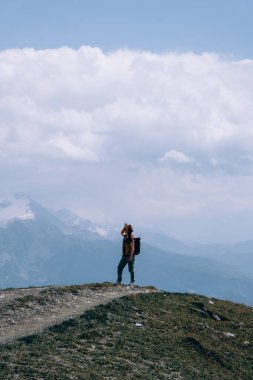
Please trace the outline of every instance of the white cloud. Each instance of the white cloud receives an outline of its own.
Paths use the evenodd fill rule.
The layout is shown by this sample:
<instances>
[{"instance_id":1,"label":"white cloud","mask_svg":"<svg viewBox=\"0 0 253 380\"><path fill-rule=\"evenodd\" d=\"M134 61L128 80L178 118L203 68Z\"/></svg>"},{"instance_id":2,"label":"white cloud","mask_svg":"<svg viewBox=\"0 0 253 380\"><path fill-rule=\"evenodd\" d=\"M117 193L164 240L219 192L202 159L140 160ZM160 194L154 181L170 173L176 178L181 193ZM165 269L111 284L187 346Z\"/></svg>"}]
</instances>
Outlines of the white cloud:
<instances>
[{"instance_id":1,"label":"white cloud","mask_svg":"<svg viewBox=\"0 0 253 380\"><path fill-rule=\"evenodd\" d=\"M77 145L74 144L62 135L58 137L53 138L55 139L49 140L49 144L50 144L63 151L69 158L77 159L82 159L94 162L98 162L98 158L96 154L88 149L86 150L85 150Z\"/></svg>"},{"instance_id":2,"label":"white cloud","mask_svg":"<svg viewBox=\"0 0 253 380\"><path fill-rule=\"evenodd\" d=\"M231 204L231 199L236 207L246 207L234 199L241 199L247 179L253 175L252 157L253 145L253 61L249 60L233 62L211 53L197 54L178 54L174 53L154 54L148 52L120 50L106 54L99 49L84 46L77 50L66 48L37 51L33 49L14 49L0 52L0 174L6 189L32 191L42 197L50 198L59 185L67 194L73 192L78 195L77 202L82 203L84 210L95 210L94 214L105 215L109 213L119 218L126 208L131 213L137 209L141 219L148 218L148 209L151 216L160 213L177 215L203 213L213 209L218 199L223 199L224 203ZM236 194L230 199L225 197L224 181L231 176L234 185L239 181ZM127 190L132 195L122 202L122 194ZM213 196L205 196L209 189L213 189ZM213 188L212 183L216 183L218 191ZM169 162L175 165L160 165ZM65 200L69 197L62 195Z\"/></svg>"},{"instance_id":3,"label":"white cloud","mask_svg":"<svg viewBox=\"0 0 253 380\"><path fill-rule=\"evenodd\" d=\"M153 54L146 52L120 51L104 54L100 49L84 46L77 50L66 48L36 51L32 49L1 51L0 56L0 74L1 88L0 92L1 126L0 140L2 153L11 155L15 152L33 158L38 154L47 157L50 153L49 142L59 141L59 136L64 136L66 148L66 141L79 148L79 153L69 155L70 149L61 149L70 158L90 161L117 159L116 145L125 142L121 147L121 155L133 159L140 159L161 157L166 151L190 152L190 157L196 157L203 163L202 168L206 170L206 161L210 162L210 154L216 153L220 158L227 155L227 151L235 150L231 163L238 171L237 158L250 153L253 147L252 130L251 126L253 116L252 101L253 95L252 80L253 62L226 62L214 54L195 55L191 53L179 55L170 53L164 54ZM133 135L136 145L132 143Z\"/></svg>"},{"instance_id":4,"label":"white cloud","mask_svg":"<svg viewBox=\"0 0 253 380\"><path fill-rule=\"evenodd\" d=\"M194 162L194 159L190 157L189 157L182 152L176 150L172 150L170 151L165 153L159 160L160 162L171 161L169 160L175 161L181 163L189 163L189 164Z\"/></svg>"}]
</instances>

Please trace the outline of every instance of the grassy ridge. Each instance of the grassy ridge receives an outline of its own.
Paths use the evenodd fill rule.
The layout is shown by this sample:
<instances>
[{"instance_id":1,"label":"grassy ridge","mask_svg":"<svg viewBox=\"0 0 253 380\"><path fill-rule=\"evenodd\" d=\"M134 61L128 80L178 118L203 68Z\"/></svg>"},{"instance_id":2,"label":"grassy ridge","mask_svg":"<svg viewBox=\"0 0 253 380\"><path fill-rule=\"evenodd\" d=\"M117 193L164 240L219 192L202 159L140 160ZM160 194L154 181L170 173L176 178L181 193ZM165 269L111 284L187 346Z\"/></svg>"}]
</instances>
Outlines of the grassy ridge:
<instances>
[{"instance_id":1,"label":"grassy ridge","mask_svg":"<svg viewBox=\"0 0 253 380\"><path fill-rule=\"evenodd\" d=\"M38 335L23 338L11 344L0 346L0 356L1 360L0 379L86 379L90 380L115 379L119 380L130 379L156 380L171 379L236 379L251 380L253 376L253 319L252 308L218 300L211 300L215 303L209 303L208 299L202 296L161 292L149 294L137 294L121 298L87 312L81 316L53 327Z\"/></svg>"}]
</instances>

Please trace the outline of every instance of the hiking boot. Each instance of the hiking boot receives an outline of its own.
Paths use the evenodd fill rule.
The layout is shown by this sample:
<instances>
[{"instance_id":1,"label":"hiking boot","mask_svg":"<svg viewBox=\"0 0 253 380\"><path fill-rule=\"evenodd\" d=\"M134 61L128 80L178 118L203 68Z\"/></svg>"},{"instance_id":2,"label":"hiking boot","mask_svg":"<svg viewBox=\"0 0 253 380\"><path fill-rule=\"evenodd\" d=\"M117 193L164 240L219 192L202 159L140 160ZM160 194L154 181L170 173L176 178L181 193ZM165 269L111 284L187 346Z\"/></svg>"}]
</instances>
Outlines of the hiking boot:
<instances>
[{"instance_id":1,"label":"hiking boot","mask_svg":"<svg viewBox=\"0 0 253 380\"><path fill-rule=\"evenodd\" d=\"M118 286L122 285L121 281L116 281L115 285Z\"/></svg>"},{"instance_id":2,"label":"hiking boot","mask_svg":"<svg viewBox=\"0 0 253 380\"><path fill-rule=\"evenodd\" d=\"M131 287L135 287L135 282L131 281L129 285Z\"/></svg>"}]
</instances>

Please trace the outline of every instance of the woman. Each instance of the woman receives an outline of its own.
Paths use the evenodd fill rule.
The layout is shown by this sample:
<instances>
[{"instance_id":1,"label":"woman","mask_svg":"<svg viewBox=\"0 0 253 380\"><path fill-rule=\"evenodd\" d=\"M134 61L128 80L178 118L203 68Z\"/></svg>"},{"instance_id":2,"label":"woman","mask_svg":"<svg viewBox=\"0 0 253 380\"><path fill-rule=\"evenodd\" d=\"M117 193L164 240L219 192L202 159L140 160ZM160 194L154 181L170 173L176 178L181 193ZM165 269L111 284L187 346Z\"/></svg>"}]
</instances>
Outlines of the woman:
<instances>
[{"instance_id":1,"label":"woman","mask_svg":"<svg viewBox=\"0 0 253 380\"><path fill-rule=\"evenodd\" d=\"M134 280L135 282L134 275L134 263L135 259L134 254L134 242L135 238L133 234L133 227L131 226L126 223L121 231L121 235L123 236L123 242L122 257L120 261L117 269L118 275L117 284L121 284L122 278L122 273L124 268L128 263L128 268L130 273L131 283L130 281L130 286L134 286Z\"/></svg>"}]
</instances>

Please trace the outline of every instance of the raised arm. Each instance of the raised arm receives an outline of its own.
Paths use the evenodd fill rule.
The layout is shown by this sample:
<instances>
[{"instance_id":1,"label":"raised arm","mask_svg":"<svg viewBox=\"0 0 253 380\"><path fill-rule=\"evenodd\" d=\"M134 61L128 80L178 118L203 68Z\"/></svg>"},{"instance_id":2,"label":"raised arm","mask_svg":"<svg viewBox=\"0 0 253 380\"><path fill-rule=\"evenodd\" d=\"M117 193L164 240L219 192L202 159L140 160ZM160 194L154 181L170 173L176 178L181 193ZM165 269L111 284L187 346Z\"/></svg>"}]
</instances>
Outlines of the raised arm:
<instances>
[{"instance_id":1,"label":"raised arm","mask_svg":"<svg viewBox=\"0 0 253 380\"><path fill-rule=\"evenodd\" d=\"M127 223L125 223L123 229L121 230L121 234L124 238L124 236L127 232L127 227L128 227Z\"/></svg>"}]
</instances>

